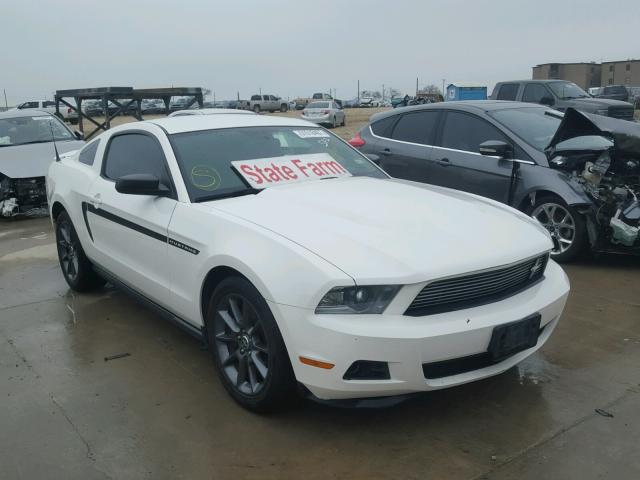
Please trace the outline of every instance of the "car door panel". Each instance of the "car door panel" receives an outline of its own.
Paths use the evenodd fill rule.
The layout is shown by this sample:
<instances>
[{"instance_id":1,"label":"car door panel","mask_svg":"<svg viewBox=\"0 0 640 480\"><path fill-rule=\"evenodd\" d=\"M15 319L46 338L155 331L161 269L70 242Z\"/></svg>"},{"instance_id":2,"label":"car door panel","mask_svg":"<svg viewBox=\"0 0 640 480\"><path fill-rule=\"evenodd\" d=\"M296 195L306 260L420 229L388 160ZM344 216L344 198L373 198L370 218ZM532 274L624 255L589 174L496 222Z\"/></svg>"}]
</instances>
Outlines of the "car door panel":
<instances>
[{"instance_id":1,"label":"car door panel","mask_svg":"<svg viewBox=\"0 0 640 480\"><path fill-rule=\"evenodd\" d=\"M438 143L433 149L432 154L437 171L434 175L439 185L469 192L497 200L503 202L507 201L512 168L512 163L507 160L503 160L478 153L480 143L489 140L511 141L502 132L485 120L474 115L455 111L451 111L446 114Z\"/></svg>"},{"instance_id":2,"label":"car door panel","mask_svg":"<svg viewBox=\"0 0 640 480\"><path fill-rule=\"evenodd\" d=\"M146 195L124 194L116 191L114 178L109 178L117 171L127 174L134 173L143 173L147 170L141 145L127 149L125 142L131 143L134 136L138 134L112 136L104 157L107 167L91 186L89 202L84 206L87 227L93 243L92 255L98 264L160 305L166 306L170 298L170 273L166 261L168 242L168 226L177 203L174 198ZM115 163L120 162L119 168L109 173L109 162ZM158 143L153 155L163 151ZM129 162L128 154L137 159L137 163ZM151 140L148 135L142 135L147 143Z\"/></svg>"}]
</instances>

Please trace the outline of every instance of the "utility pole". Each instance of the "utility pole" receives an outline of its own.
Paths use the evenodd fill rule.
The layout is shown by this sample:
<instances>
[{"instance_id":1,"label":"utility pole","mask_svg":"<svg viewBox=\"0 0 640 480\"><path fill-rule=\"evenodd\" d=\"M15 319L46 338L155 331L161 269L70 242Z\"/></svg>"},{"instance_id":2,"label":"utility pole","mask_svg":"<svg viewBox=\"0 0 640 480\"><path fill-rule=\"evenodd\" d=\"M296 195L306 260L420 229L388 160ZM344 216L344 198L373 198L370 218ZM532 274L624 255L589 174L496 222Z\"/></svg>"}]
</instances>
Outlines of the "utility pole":
<instances>
[{"instance_id":1,"label":"utility pole","mask_svg":"<svg viewBox=\"0 0 640 480\"><path fill-rule=\"evenodd\" d=\"M419 79L420 78L416 77L416 96L418 95L419 87Z\"/></svg>"},{"instance_id":2,"label":"utility pole","mask_svg":"<svg viewBox=\"0 0 640 480\"><path fill-rule=\"evenodd\" d=\"M441 92L444 98L445 94L445 80L447 79L443 78L442 81L442 92Z\"/></svg>"},{"instance_id":3,"label":"utility pole","mask_svg":"<svg viewBox=\"0 0 640 480\"><path fill-rule=\"evenodd\" d=\"M261 88L260 86L259 90L259 94L262 95Z\"/></svg>"},{"instance_id":4,"label":"utility pole","mask_svg":"<svg viewBox=\"0 0 640 480\"><path fill-rule=\"evenodd\" d=\"M358 79L357 84L357 95L358 105L360 101L360 83Z\"/></svg>"},{"instance_id":5,"label":"utility pole","mask_svg":"<svg viewBox=\"0 0 640 480\"><path fill-rule=\"evenodd\" d=\"M385 95L385 86L386 85L382 84L382 100L384 103Z\"/></svg>"},{"instance_id":6,"label":"utility pole","mask_svg":"<svg viewBox=\"0 0 640 480\"><path fill-rule=\"evenodd\" d=\"M6 93L6 89L3 89L4 96L5 102L5 108L8 109L8 106Z\"/></svg>"}]
</instances>

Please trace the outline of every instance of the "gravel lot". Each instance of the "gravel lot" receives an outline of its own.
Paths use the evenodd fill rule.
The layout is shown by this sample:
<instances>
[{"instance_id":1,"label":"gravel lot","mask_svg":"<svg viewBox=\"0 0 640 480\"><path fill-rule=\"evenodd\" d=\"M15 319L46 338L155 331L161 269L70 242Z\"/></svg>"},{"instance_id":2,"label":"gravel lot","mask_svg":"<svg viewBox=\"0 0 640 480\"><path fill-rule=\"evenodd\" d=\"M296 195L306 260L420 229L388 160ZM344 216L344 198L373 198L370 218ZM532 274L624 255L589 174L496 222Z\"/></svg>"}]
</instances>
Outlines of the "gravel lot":
<instances>
[{"instance_id":1,"label":"gravel lot","mask_svg":"<svg viewBox=\"0 0 640 480\"><path fill-rule=\"evenodd\" d=\"M551 340L527 361L497 377L453 389L425 394L392 408L357 410L331 408L306 401L289 412L268 416L253 415L235 405L216 378L209 355L196 341L115 289L80 295L70 292L59 271L51 226L47 218L0 222L0 412L0 462L3 478L162 479L299 479L441 479L640 479L640 258L606 256L586 259L565 267L573 286L565 314ZM347 110L347 127L335 131L346 139L376 110ZM106 362L105 357L125 353L131 355Z\"/></svg>"}]
</instances>

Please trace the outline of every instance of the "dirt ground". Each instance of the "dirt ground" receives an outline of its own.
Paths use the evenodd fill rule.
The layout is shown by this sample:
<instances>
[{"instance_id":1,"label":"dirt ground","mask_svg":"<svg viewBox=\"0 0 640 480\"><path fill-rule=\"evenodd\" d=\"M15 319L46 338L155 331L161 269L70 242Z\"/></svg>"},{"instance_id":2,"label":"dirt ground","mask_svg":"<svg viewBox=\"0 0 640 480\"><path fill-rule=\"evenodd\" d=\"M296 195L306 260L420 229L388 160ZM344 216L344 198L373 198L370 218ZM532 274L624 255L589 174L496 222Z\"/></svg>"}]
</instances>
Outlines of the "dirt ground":
<instances>
[{"instance_id":1,"label":"dirt ground","mask_svg":"<svg viewBox=\"0 0 640 480\"><path fill-rule=\"evenodd\" d=\"M296 408L278 415L258 416L241 409L229 397L215 375L209 354L198 342L120 292L109 288L90 294L72 294L60 274L50 223L47 218L0 223L0 463L3 479L359 479L496 479L628 480L640 478L640 258L613 257L590 259L565 267L573 287L564 315L549 342L525 362L497 377L456 388L425 394L392 408L359 410L331 408L306 401ZM106 362L105 357L124 353L131 355Z\"/></svg>"},{"instance_id":2,"label":"dirt ground","mask_svg":"<svg viewBox=\"0 0 640 480\"><path fill-rule=\"evenodd\" d=\"M331 130L337 135L346 140L351 139L360 128L367 123L372 115L378 112L388 110L388 108L354 108L350 109L345 109L346 117L346 127L338 127ZM128 116L117 116L111 123L112 127L122 124L137 121L134 117ZM277 112L264 114L265 115L273 115L290 117L295 118L300 118L301 111L290 110L284 113ZM93 124L85 120L84 123L84 131L87 133L91 132L94 128ZM163 115L149 115L144 119L152 119L165 117ZM96 116L95 120L101 122L105 119ZM71 128L79 129L77 125Z\"/></svg>"}]
</instances>

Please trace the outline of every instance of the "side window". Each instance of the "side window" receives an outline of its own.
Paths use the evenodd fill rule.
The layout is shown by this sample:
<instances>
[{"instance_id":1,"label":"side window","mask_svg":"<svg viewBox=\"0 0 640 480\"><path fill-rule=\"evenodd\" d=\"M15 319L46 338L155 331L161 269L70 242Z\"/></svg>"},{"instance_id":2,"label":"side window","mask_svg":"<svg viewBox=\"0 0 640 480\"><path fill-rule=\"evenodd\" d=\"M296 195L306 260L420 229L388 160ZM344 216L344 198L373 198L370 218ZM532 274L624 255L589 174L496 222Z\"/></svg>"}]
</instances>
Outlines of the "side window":
<instances>
[{"instance_id":1,"label":"side window","mask_svg":"<svg viewBox=\"0 0 640 480\"><path fill-rule=\"evenodd\" d=\"M114 180L126 175L135 174L152 174L158 177L164 185L169 187L170 183L165 164L164 154L158 142L153 138L147 135L132 133L114 136L107 147L103 167L103 173L105 177Z\"/></svg>"},{"instance_id":2,"label":"side window","mask_svg":"<svg viewBox=\"0 0 640 480\"><path fill-rule=\"evenodd\" d=\"M519 84L515 83L502 84L499 91L498 90L497 100L516 100Z\"/></svg>"},{"instance_id":3,"label":"side window","mask_svg":"<svg viewBox=\"0 0 640 480\"><path fill-rule=\"evenodd\" d=\"M409 113L401 115L393 130L392 139L403 141L427 145L432 145L435 131L440 113L439 111L423 111L419 112Z\"/></svg>"},{"instance_id":4,"label":"side window","mask_svg":"<svg viewBox=\"0 0 640 480\"><path fill-rule=\"evenodd\" d=\"M35 101L37 102L26 102L19 106L18 108L21 109L28 109L39 108L39 102Z\"/></svg>"},{"instance_id":5,"label":"side window","mask_svg":"<svg viewBox=\"0 0 640 480\"><path fill-rule=\"evenodd\" d=\"M49 107L55 107L55 102L51 101L44 101L42 105L44 108Z\"/></svg>"},{"instance_id":6,"label":"side window","mask_svg":"<svg viewBox=\"0 0 640 480\"><path fill-rule=\"evenodd\" d=\"M371 129L375 135L382 137L389 138L391 137L391 130L398 117L397 115L393 115L382 119L371 124Z\"/></svg>"},{"instance_id":7,"label":"side window","mask_svg":"<svg viewBox=\"0 0 640 480\"><path fill-rule=\"evenodd\" d=\"M250 100L253 101L257 101L261 100L261 96L259 95L253 95Z\"/></svg>"},{"instance_id":8,"label":"side window","mask_svg":"<svg viewBox=\"0 0 640 480\"><path fill-rule=\"evenodd\" d=\"M272 101L277 101L277 98L275 96L271 95L270 94L269 99Z\"/></svg>"},{"instance_id":9,"label":"side window","mask_svg":"<svg viewBox=\"0 0 640 480\"><path fill-rule=\"evenodd\" d=\"M534 103L540 103L543 98L548 97L552 97L551 94L543 85L534 83L530 83L525 86L522 100L525 102Z\"/></svg>"},{"instance_id":10,"label":"side window","mask_svg":"<svg viewBox=\"0 0 640 480\"><path fill-rule=\"evenodd\" d=\"M94 164L95 157L100 141L101 140L97 140L85 146L80 152L78 158L79 162L90 166Z\"/></svg>"},{"instance_id":11,"label":"side window","mask_svg":"<svg viewBox=\"0 0 640 480\"><path fill-rule=\"evenodd\" d=\"M479 153L479 145L484 142L490 140L499 140L511 143L498 129L486 121L474 116L458 112L447 112L440 145L443 147L475 153Z\"/></svg>"}]
</instances>

